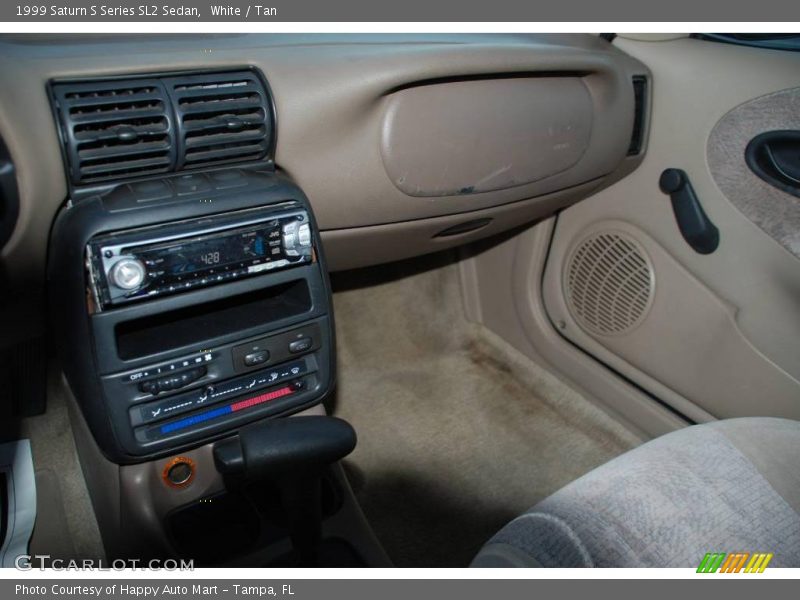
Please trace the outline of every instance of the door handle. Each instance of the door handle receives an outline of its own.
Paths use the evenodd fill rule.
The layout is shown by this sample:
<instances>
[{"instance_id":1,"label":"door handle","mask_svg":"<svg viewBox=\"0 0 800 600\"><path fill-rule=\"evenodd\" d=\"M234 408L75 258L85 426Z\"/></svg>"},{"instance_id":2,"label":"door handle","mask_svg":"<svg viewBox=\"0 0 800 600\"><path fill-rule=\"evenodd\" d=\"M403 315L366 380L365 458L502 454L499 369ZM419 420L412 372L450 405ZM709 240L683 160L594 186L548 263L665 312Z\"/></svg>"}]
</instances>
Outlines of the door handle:
<instances>
[{"instance_id":1,"label":"door handle","mask_svg":"<svg viewBox=\"0 0 800 600\"><path fill-rule=\"evenodd\" d=\"M662 192L670 196L672 206L680 232L689 245L697 252L701 254L710 254L718 248L720 236L718 229L708 217L704 211L695 193L687 174L682 169L670 168L663 171L659 180L659 186Z\"/></svg>"},{"instance_id":2,"label":"door handle","mask_svg":"<svg viewBox=\"0 0 800 600\"><path fill-rule=\"evenodd\" d=\"M771 185L787 193L800 197L800 130L777 130L763 133L757 136L750 141L745 151L745 157L747 165L757 176Z\"/></svg>"}]
</instances>

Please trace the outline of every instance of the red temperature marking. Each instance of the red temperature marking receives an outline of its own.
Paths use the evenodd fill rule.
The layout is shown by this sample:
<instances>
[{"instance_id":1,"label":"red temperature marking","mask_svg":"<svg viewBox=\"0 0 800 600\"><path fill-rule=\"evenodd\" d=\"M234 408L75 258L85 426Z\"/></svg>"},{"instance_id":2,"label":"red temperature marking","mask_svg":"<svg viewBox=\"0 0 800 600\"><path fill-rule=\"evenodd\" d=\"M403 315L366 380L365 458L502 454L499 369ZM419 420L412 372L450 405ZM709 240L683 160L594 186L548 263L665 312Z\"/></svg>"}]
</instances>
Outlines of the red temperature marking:
<instances>
[{"instance_id":1,"label":"red temperature marking","mask_svg":"<svg viewBox=\"0 0 800 600\"><path fill-rule=\"evenodd\" d=\"M234 412L252 407L260 404L265 403L290 394L294 393L294 391L289 385L274 391L257 396L244 400L236 402L230 405L231 411Z\"/></svg>"}]
</instances>

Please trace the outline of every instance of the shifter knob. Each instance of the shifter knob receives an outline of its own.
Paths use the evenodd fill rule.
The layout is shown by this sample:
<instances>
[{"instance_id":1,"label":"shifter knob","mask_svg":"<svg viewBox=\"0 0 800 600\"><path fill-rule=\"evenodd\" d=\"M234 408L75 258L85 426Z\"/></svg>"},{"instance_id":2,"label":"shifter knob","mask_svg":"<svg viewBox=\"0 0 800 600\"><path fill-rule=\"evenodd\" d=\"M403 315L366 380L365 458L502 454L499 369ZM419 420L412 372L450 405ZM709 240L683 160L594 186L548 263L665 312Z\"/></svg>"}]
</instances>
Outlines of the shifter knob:
<instances>
[{"instance_id":1,"label":"shifter knob","mask_svg":"<svg viewBox=\"0 0 800 600\"><path fill-rule=\"evenodd\" d=\"M301 416L260 422L241 429L238 436L216 443L213 452L217 470L224 475L240 476L250 480L316 472L348 455L356 446L356 435L351 425L342 419L325 416Z\"/></svg>"},{"instance_id":2,"label":"shifter knob","mask_svg":"<svg viewBox=\"0 0 800 600\"><path fill-rule=\"evenodd\" d=\"M282 505L286 513L289 534L298 566L317 566L320 542L322 538L322 510L321 479L324 469L347 455L356 447L356 433L345 420L324 416L298 416L259 422L241 429L238 436L216 443L213 450L214 460L218 471L229 481L243 482L271 479L278 484Z\"/></svg>"}]
</instances>

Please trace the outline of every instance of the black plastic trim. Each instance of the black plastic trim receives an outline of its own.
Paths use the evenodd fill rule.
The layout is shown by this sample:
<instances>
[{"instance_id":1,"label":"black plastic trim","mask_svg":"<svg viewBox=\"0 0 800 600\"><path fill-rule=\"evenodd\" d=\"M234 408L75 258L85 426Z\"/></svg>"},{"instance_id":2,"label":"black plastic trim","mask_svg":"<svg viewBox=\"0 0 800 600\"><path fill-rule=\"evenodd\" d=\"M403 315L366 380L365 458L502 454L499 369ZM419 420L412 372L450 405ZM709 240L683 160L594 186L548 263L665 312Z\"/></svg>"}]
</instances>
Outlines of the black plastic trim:
<instances>
[{"instance_id":1,"label":"black plastic trim","mask_svg":"<svg viewBox=\"0 0 800 600\"><path fill-rule=\"evenodd\" d=\"M632 84L634 96L634 120L629 147L627 152L627 156L635 156L641 154L644 144L644 140L646 125L648 94L648 81L646 76L642 75L635 75L632 79Z\"/></svg>"},{"instance_id":2,"label":"black plastic trim","mask_svg":"<svg viewBox=\"0 0 800 600\"><path fill-rule=\"evenodd\" d=\"M330 297L330 286L319 231L308 199L298 187L286 178L273 172L252 171L247 174L253 183L242 190L221 190L215 194L199 193L164 203L154 202L117 206L106 197L95 195L63 209L56 218L52 233L48 266L49 307L54 338L67 379L90 429L102 452L110 460L120 464L137 463L187 450L234 433L245 424L265 417L263 410L243 411L240 416L205 430L192 431L177 439L144 447L133 440L125 404L105 393L103 376L159 361L176 359L187 352L197 352L233 342L229 337L244 340L284 331L303 322L315 320L323 327L322 347L318 352L319 376L315 385L297 394L297 404L266 416L279 417L302 410L325 400L335 387L335 332ZM90 315L87 311L86 282L84 263L85 248L90 239L99 234L256 208L260 209L282 204L292 201L308 212L317 262L308 265L164 298ZM266 319L263 325L148 357L127 361L118 360L114 337L114 326L123 320L214 300L225 295L277 285L289 279L304 277L312 288L313 309L302 315L273 322Z\"/></svg>"},{"instance_id":3,"label":"black plastic trim","mask_svg":"<svg viewBox=\"0 0 800 600\"><path fill-rule=\"evenodd\" d=\"M140 89L138 95L106 97L106 103L144 102L148 100L162 104L162 109L149 108L137 110L148 114L131 115L129 119L164 119L167 123L165 129L159 133L166 138L167 147L148 150L125 144L117 148L133 150L140 157L146 154L159 154L163 164L151 167L148 174L158 176L175 171L176 160L176 131L174 114L170 107L170 99L163 82L154 77L142 77L138 78L92 80L69 82L61 81L53 82L50 88L51 97L56 107L56 116L61 135L62 150L69 181L76 186L90 186L99 182L139 178L135 175L115 177L111 175L97 175L98 179L86 180L92 176L82 170L79 150L80 140L71 126L91 125L103 121L107 126L120 117L115 117L116 113L107 113L102 117L81 121L80 117L73 119L70 115L70 106L83 103L79 100L70 100L69 96L76 93L84 94L83 106L91 106L93 98L84 96L88 93L108 91L114 91L122 86L129 88L148 86L153 91L145 92Z\"/></svg>"},{"instance_id":4,"label":"black plastic trim","mask_svg":"<svg viewBox=\"0 0 800 600\"><path fill-rule=\"evenodd\" d=\"M0 250L12 235L19 213L19 194L16 177L16 171L8 149L1 137L0 140Z\"/></svg>"},{"instance_id":5,"label":"black plastic trim","mask_svg":"<svg viewBox=\"0 0 800 600\"><path fill-rule=\"evenodd\" d=\"M719 231L705 213L695 193L687 174L682 169L670 168L663 171L659 180L659 186L662 192L670 196L673 209L680 232L689 245L697 252L703 255L713 253L719 245L720 236Z\"/></svg>"},{"instance_id":6,"label":"black plastic trim","mask_svg":"<svg viewBox=\"0 0 800 600\"><path fill-rule=\"evenodd\" d=\"M152 180L162 178L164 174L145 175L136 177L122 177L117 179L86 184L78 184L73 181L68 149L69 136L65 132L58 100L54 86L62 84L105 83L153 79L166 80L170 78L176 78L230 74L239 71L249 71L253 73L264 88L266 95L266 104L272 126L271 137L267 153L262 160L254 161L231 162L217 165L208 165L195 168L175 171L174 167L171 173L183 173L204 172L227 169L232 167L265 169L274 170L274 159L277 145L278 129L276 106L273 93L265 74L258 68L251 65L232 65L224 68L181 70L141 73L125 73L111 76L93 77L63 77L48 81L46 88L57 130L70 198L77 201L89 196L110 191L122 183ZM177 132L175 125L177 117L170 95L166 89L173 128Z\"/></svg>"},{"instance_id":7,"label":"black plastic trim","mask_svg":"<svg viewBox=\"0 0 800 600\"><path fill-rule=\"evenodd\" d=\"M349 423L339 418L327 416L300 416L289 420L260 422L240 429L239 436L215 444L213 452L215 465L220 473L229 476L245 476L253 481L285 475L301 474L328 466L351 453L356 445L357 439L355 431Z\"/></svg>"}]
</instances>

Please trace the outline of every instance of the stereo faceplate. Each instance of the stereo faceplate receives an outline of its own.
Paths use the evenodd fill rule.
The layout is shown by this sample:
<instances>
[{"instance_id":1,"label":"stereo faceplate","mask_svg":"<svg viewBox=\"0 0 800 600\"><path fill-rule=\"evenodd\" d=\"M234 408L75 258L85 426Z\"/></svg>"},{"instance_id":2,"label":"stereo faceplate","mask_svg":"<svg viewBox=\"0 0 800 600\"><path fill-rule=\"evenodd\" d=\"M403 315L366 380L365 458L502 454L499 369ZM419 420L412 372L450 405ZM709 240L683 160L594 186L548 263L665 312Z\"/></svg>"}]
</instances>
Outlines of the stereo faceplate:
<instances>
[{"instance_id":1,"label":"stereo faceplate","mask_svg":"<svg viewBox=\"0 0 800 600\"><path fill-rule=\"evenodd\" d=\"M225 216L124 232L95 238L86 247L86 259L92 291L99 311L112 306L195 289L311 262L313 258L311 227L305 210L289 210L280 212L261 211L256 215Z\"/></svg>"}]
</instances>

